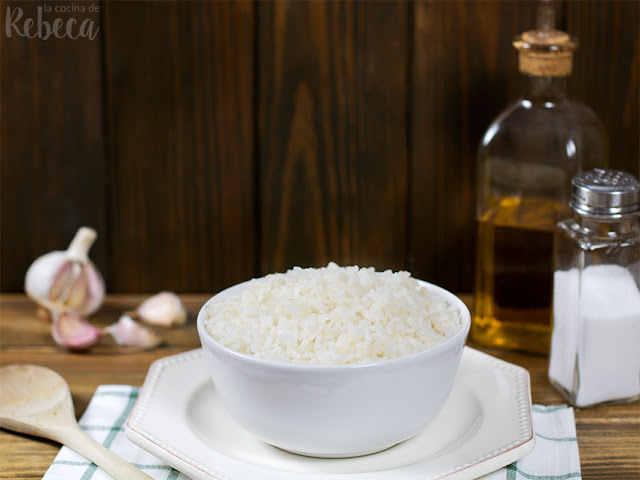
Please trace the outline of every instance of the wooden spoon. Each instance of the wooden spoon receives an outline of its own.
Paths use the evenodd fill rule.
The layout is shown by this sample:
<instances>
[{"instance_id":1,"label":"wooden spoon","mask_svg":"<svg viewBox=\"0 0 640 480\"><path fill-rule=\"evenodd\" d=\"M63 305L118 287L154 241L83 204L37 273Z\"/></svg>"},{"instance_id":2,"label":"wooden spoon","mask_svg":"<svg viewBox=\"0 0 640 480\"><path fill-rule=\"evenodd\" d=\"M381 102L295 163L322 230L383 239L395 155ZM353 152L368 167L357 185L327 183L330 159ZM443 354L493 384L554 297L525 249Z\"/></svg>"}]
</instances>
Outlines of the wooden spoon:
<instances>
[{"instance_id":1,"label":"wooden spoon","mask_svg":"<svg viewBox=\"0 0 640 480\"><path fill-rule=\"evenodd\" d=\"M68 385L60 375L52 370L41 366L25 364L15 364L0 367L0 427L19 432L51 439L71 448L93 462L117 480L148 480L152 478L104 447L89 436L80 428L76 420L71 394Z\"/></svg>"}]
</instances>

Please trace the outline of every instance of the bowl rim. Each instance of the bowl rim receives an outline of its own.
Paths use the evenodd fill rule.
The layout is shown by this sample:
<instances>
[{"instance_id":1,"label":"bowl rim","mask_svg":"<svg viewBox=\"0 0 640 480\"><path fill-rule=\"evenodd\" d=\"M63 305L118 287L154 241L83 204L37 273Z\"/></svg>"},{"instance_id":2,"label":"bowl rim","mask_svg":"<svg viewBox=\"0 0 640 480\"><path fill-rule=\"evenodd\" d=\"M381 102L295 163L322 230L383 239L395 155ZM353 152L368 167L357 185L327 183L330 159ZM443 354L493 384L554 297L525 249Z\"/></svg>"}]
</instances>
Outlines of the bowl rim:
<instances>
[{"instance_id":1,"label":"bowl rim","mask_svg":"<svg viewBox=\"0 0 640 480\"><path fill-rule=\"evenodd\" d=\"M254 366L272 369L306 372L311 370L332 372L339 371L350 371L375 368L379 369L385 366L401 366L406 363L414 363L433 356L437 356L442 351L448 350L453 344L460 343L460 351L466 343L469 334L471 323L471 315L469 309L459 297L444 288L424 280L416 279L421 286L437 293L458 307L461 314L462 325L458 331L450 338L435 346L423 351L399 357L366 363L334 364L321 364L299 363L280 361L258 358L252 355L236 351L220 343L209 334L204 326L207 306L218 296L232 289L238 289L252 280L244 281L221 290L207 300L199 310L196 321L198 333L202 344L207 343L223 355L243 362L247 362ZM461 336L465 338L460 341Z\"/></svg>"}]
</instances>

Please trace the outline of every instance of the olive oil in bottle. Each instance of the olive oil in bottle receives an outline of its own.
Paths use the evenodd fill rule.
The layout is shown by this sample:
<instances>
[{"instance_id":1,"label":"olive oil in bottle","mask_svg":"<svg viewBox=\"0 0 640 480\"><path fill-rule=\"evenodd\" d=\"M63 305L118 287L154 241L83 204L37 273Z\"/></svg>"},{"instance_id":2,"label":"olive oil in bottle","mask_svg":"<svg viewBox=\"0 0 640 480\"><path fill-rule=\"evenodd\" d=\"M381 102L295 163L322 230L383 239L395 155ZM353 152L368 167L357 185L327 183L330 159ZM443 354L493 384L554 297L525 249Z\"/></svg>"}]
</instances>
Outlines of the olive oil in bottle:
<instances>
[{"instance_id":1,"label":"olive oil in bottle","mask_svg":"<svg viewBox=\"0 0 640 480\"><path fill-rule=\"evenodd\" d=\"M489 211L479 219L478 228L479 253L474 318L474 340L495 347L543 352L547 351L550 338L549 324L553 274L552 263L554 221L558 207L554 201L544 198L530 198L504 197Z\"/></svg>"},{"instance_id":2,"label":"olive oil in bottle","mask_svg":"<svg viewBox=\"0 0 640 480\"><path fill-rule=\"evenodd\" d=\"M566 78L571 72L575 44L568 34L554 29L553 10L549 2L541 2L537 30L526 32L513 43L519 51L519 68L526 78L527 85L524 96L507 108L490 126L484 136L478 154L478 191L477 212L478 226L476 275L474 290L474 308L471 331L472 340L484 346L548 354L551 334L553 265L553 235L557 221L570 215L567 206L572 177L581 171L603 166L606 160L606 141L601 123L592 111L583 104L569 100L566 95Z\"/></svg>"}]
</instances>

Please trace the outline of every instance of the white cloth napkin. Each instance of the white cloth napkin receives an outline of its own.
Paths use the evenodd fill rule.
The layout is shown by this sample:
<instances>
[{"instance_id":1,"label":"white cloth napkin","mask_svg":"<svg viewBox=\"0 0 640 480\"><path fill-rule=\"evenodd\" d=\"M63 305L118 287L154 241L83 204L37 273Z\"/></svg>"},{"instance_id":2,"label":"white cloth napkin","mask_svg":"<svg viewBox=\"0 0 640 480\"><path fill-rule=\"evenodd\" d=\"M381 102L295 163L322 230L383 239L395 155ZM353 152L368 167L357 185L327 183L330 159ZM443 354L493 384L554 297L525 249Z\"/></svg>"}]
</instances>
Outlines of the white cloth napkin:
<instances>
[{"instance_id":1,"label":"white cloth napkin","mask_svg":"<svg viewBox=\"0 0 640 480\"><path fill-rule=\"evenodd\" d=\"M531 454L504 468L491 474L484 476L482 480L564 480L581 478L578 446L577 442L573 409L565 406L549 406L533 405L533 422L536 435L536 447ZM125 423L138 395L139 388L125 385L103 385L98 387L79 423L85 432L118 455L124 458L157 480L188 480L188 477L174 469L139 447L127 439L124 432ZM62 447L52 464L45 474L42 480L109 480L111 477L68 447Z\"/></svg>"}]
</instances>

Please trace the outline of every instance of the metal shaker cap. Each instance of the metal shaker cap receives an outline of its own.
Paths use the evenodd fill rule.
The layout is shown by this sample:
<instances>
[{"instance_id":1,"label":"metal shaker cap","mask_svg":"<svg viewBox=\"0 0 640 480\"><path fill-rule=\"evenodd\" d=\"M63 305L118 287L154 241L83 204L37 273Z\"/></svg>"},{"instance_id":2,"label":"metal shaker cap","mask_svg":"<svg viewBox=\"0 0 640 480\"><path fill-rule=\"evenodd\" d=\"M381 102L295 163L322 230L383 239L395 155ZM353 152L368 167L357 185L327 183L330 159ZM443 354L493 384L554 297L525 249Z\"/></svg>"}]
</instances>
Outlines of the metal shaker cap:
<instances>
[{"instance_id":1,"label":"metal shaker cap","mask_svg":"<svg viewBox=\"0 0 640 480\"><path fill-rule=\"evenodd\" d=\"M572 209L581 215L616 218L640 213L640 184L634 176L626 172L610 169L596 169L583 172L572 178L572 185L571 198L569 204Z\"/></svg>"}]
</instances>

